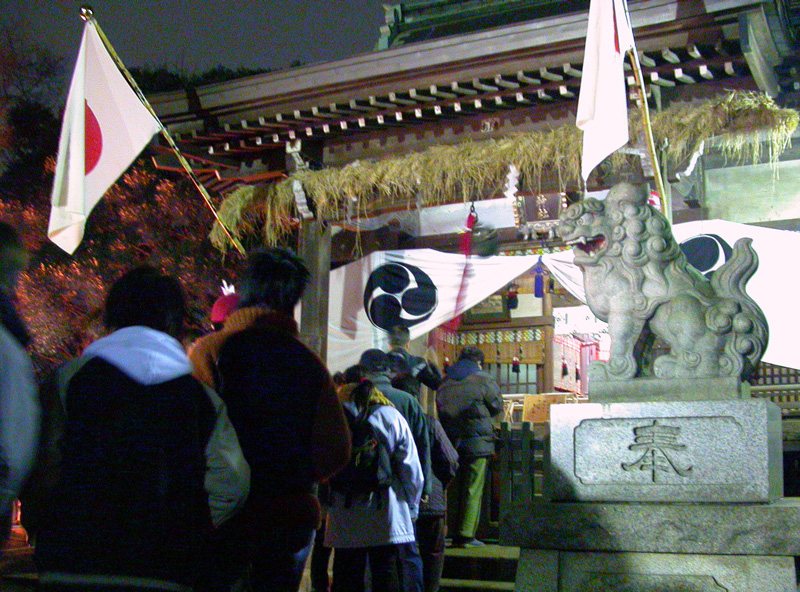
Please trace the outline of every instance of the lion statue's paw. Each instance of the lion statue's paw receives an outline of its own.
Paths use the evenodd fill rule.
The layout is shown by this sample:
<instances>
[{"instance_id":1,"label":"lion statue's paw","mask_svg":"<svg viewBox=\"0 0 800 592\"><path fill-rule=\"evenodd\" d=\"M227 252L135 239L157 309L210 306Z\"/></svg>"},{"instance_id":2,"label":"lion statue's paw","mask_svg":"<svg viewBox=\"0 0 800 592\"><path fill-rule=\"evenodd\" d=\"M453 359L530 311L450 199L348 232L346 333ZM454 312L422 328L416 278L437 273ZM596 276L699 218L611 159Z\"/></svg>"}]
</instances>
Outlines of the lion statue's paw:
<instances>
[{"instance_id":1,"label":"lion statue's paw","mask_svg":"<svg viewBox=\"0 0 800 592\"><path fill-rule=\"evenodd\" d=\"M614 380L623 380L635 377L637 367L635 359L632 356L628 358L613 358L607 362L599 361L595 361L590 364L589 371L589 382L597 380L602 382Z\"/></svg>"}]
</instances>

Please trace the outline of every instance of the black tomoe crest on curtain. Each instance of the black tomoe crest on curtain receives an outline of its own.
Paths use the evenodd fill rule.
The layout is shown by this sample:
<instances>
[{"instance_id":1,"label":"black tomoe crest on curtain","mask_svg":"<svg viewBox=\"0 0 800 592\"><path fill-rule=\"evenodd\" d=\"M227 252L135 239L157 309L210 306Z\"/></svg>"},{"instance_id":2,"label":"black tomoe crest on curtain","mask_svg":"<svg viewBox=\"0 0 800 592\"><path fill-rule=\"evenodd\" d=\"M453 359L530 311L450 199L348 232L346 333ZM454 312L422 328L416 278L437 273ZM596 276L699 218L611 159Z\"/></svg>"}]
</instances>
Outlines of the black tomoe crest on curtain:
<instances>
[{"instance_id":1,"label":"black tomoe crest on curtain","mask_svg":"<svg viewBox=\"0 0 800 592\"><path fill-rule=\"evenodd\" d=\"M380 266L371 272L367 282L364 293L364 308L368 317L372 324L387 331L398 325L409 328L428 319L436 308L438 299L436 287L429 275L416 266L403 263L389 263Z\"/></svg>"},{"instance_id":2,"label":"black tomoe crest on curtain","mask_svg":"<svg viewBox=\"0 0 800 592\"><path fill-rule=\"evenodd\" d=\"M707 277L710 277L713 272L724 264L732 256L732 249L726 241L716 234L701 234L685 240L679 245L689 263Z\"/></svg>"}]
</instances>

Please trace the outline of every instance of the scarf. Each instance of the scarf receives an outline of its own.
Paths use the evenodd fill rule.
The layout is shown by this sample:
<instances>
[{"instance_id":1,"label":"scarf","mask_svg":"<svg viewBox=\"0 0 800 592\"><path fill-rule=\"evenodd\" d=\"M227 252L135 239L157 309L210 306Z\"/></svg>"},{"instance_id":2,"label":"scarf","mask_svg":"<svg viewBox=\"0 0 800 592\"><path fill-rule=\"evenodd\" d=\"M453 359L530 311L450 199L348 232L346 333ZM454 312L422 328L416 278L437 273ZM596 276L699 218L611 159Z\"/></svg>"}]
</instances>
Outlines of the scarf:
<instances>
[{"instance_id":1,"label":"scarf","mask_svg":"<svg viewBox=\"0 0 800 592\"><path fill-rule=\"evenodd\" d=\"M380 392L377 388L373 387L370 392L369 401L370 404L383 405L394 407L396 406L386 398L384 394ZM337 395L341 403L352 401L352 392L357 385L354 382L340 386L337 390Z\"/></svg>"}]
</instances>

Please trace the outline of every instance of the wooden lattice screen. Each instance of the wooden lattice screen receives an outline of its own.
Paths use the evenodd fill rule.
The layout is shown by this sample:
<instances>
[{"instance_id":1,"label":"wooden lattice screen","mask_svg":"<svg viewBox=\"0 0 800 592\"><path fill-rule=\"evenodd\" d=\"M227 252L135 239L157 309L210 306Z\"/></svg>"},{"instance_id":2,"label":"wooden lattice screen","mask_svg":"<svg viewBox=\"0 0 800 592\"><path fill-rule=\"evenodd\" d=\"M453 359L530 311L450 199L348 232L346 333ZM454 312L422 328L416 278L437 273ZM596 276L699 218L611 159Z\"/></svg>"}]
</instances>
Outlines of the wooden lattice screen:
<instances>
[{"instance_id":1,"label":"wooden lattice screen","mask_svg":"<svg viewBox=\"0 0 800 592\"><path fill-rule=\"evenodd\" d=\"M470 329L454 330L444 327L440 327L432 332L430 344L436 351L442 363L453 363L464 346L475 346L482 350L485 358L484 368L498 383L502 393L538 393L542 378L541 374L544 361L544 332L542 328L506 329ZM518 364L513 363L515 357L519 360Z\"/></svg>"},{"instance_id":2,"label":"wooden lattice screen","mask_svg":"<svg viewBox=\"0 0 800 592\"><path fill-rule=\"evenodd\" d=\"M795 415L800 414L800 370L761 362L756 377L751 380L751 390L752 396L770 399L781 407L784 415Z\"/></svg>"}]
</instances>

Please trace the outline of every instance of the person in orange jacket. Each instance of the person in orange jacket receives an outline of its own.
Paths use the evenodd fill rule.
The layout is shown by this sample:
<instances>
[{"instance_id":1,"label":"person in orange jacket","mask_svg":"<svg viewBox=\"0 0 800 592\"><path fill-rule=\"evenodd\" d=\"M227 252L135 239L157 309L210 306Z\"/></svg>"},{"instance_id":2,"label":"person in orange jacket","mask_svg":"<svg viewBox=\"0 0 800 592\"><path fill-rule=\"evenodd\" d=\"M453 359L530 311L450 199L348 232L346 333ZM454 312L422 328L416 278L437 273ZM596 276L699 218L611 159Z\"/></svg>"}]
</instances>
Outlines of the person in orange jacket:
<instances>
[{"instance_id":1,"label":"person in orange jacket","mask_svg":"<svg viewBox=\"0 0 800 592\"><path fill-rule=\"evenodd\" d=\"M250 565L251 588L256 591L296 591L321 518L321 509L315 493L316 485L332 476L347 464L350 454L350 433L330 375L322 361L298 339L298 329L292 313L309 279L309 273L299 258L290 250L281 248L261 248L250 253L244 273L238 283L240 300L221 330L198 339L190 353L196 377L218 391L225 403L251 469L250 495L243 511L231 521L220 535L221 545L220 557L228 556L230 569L241 567L243 557Z\"/></svg>"}]
</instances>

